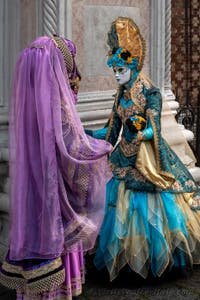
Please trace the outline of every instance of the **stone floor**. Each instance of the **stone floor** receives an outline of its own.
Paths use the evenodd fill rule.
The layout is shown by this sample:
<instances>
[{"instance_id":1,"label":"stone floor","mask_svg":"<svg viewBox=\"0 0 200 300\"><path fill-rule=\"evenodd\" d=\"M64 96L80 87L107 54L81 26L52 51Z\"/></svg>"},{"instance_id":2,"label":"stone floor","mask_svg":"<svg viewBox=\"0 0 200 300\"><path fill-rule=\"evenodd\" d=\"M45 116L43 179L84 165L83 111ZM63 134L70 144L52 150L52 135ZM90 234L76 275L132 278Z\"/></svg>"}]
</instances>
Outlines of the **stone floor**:
<instances>
[{"instance_id":1,"label":"stone floor","mask_svg":"<svg viewBox=\"0 0 200 300\"><path fill-rule=\"evenodd\" d=\"M186 279L178 279L173 273L166 278L158 281L149 279L150 280L139 280L136 278L132 283L128 282L116 282L114 286L112 285L103 285L102 281L93 280L91 279L86 282L82 295L77 298L77 300L200 300L200 268L195 268L192 274Z\"/></svg>"},{"instance_id":2,"label":"stone floor","mask_svg":"<svg viewBox=\"0 0 200 300\"><path fill-rule=\"evenodd\" d=\"M165 278L159 282L150 280L146 281L138 281L137 277L132 284L124 282L117 282L113 285L103 283L103 280L96 278L88 278L87 282L84 286L83 292L81 296L74 298L74 300L200 300L200 268L195 268L193 273L186 279ZM0 300L12 300L16 299L14 291L8 290L1 286L0 287Z\"/></svg>"},{"instance_id":3,"label":"stone floor","mask_svg":"<svg viewBox=\"0 0 200 300\"><path fill-rule=\"evenodd\" d=\"M0 300L12 300L16 299L15 292L13 290L9 290L1 285L0 286Z\"/></svg>"}]
</instances>

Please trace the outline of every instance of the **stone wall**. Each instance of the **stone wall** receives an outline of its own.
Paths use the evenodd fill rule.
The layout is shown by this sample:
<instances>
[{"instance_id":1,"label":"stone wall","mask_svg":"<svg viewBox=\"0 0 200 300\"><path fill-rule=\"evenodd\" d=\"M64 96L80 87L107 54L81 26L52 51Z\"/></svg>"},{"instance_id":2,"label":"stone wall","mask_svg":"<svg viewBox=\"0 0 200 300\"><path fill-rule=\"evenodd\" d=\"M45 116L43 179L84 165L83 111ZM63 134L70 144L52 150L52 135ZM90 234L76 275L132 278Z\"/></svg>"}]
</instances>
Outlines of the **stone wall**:
<instances>
[{"instance_id":1,"label":"stone wall","mask_svg":"<svg viewBox=\"0 0 200 300\"><path fill-rule=\"evenodd\" d=\"M37 10L36 1L28 0L0 0L0 64L2 72L0 73L2 77L0 80L0 261L1 261L6 252L8 243L9 215L9 174L8 133L8 121L9 101L11 88L12 76L17 56L22 49L37 35L38 29L36 25L37 21Z\"/></svg>"},{"instance_id":2,"label":"stone wall","mask_svg":"<svg viewBox=\"0 0 200 300\"><path fill-rule=\"evenodd\" d=\"M76 45L77 49L77 60L80 71L83 75L83 76L80 88L80 92L113 90L116 86L115 80L111 70L107 67L106 63L108 50L107 41L107 33L110 27L111 22L121 15L133 18L140 28L147 44L147 52L144 69L145 73L149 74L149 57L150 43L149 45L150 35L149 25L150 23L150 1L144 0L77 0L73 0L71 8L73 17L72 22L72 38Z\"/></svg>"},{"instance_id":3,"label":"stone wall","mask_svg":"<svg viewBox=\"0 0 200 300\"><path fill-rule=\"evenodd\" d=\"M200 24L200 1L198 0L185 1L181 0L172 0L172 30L171 34L172 38L172 48L171 46L172 54L172 88L179 100L182 106L188 102L193 105L196 106L198 102L198 94L200 90L200 32L199 28Z\"/></svg>"},{"instance_id":4,"label":"stone wall","mask_svg":"<svg viewBox=\"0 0 200 300\"><path fill-rule=\"evenodd\" d=\"M178 122L184 122L186 127L194 132L194 138L191 144L195 153L199 166L200 164L200 102L200 45L199 47L200 39L200 33L199 29L200 21L200 2L197 0L186 1L180 0L172 0L172 44L171 48L172 52L172 71L171 75L172 81L172 89L179 103L181 109L178 116Z\"/></svg>"}]
</instances>

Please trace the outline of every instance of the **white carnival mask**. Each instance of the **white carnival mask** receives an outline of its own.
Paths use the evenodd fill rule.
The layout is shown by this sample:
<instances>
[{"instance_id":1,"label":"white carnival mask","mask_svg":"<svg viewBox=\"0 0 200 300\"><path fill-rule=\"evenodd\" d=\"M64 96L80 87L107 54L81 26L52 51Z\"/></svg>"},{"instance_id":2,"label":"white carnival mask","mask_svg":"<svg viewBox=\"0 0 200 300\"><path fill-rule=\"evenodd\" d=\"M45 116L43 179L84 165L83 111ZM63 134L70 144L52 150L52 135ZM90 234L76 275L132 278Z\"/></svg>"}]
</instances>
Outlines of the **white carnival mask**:
<instances>
[{"instance_id":1,"label":"white carnival mask","mask_svg":"<svg viewBox=\"0 0 200 300\"><path fill-rule=\"evenodd\" d=\"M123 85L129 81L131 77L131 69L127 67L123 66L125 67L114 66L116 67L113 67L113 70L115 74L115 77L117 81L120 85Z\"/></svg>"}]
</instances>

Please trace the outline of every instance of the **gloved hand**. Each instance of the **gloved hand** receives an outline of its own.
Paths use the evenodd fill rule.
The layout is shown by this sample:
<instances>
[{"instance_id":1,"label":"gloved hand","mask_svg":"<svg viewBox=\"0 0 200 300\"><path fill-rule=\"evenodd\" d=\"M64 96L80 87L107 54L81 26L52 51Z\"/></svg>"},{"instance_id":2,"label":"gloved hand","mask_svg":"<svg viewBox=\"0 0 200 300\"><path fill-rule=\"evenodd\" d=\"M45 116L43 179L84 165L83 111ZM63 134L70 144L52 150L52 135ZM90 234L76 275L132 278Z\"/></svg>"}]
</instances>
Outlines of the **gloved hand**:
<instances>
[{"instance_id":1,"label":"gloved hand","mask_svg":"<svg viewBox=\"0 0 200 300\"><path fill-rule=\"evenodd\" d=\"M147 121L146 123L146 121L142 116L138 115L134 115L132 116L126 120L126 124L130 131L130 132L134 133L138 133L137 132L142 130L145 129Z\"/></svg>"}]
</instances>

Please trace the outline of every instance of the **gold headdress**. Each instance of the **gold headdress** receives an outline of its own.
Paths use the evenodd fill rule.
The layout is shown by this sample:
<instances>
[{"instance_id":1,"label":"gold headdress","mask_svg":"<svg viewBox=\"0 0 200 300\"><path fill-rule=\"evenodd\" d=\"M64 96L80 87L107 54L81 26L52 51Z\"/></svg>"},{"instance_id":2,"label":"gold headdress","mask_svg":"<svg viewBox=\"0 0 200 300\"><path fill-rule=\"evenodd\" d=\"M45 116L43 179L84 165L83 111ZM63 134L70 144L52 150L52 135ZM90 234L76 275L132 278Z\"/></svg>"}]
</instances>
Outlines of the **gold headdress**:
<instances>
[{"instance_id":1,"label":"gold headdress","mask_svg":"<svg viewBox=\"0 0 200 300\"><path fill-rule=\"evenodd\" d=\"M121 48L126 50L129 51L132 57L137 59L138 63L138 67L137 67L139 71L142 69L144 62L145 55L146 49L145 41L142 36L138 27L134 22L132 19L125 17L118 17L117 20L116 20L112 23L111 28L108 34L108 44L111 49L111 53L114 49Z\"/></svg>"},{"instance_id":2,"label":"gold headdress","mask_svg":"<svg viewBox=\"0 0 200 300\"><path fill-rule=\"evenodd\" d=\"M61 52L63 56L67 73L67 79L69 79L69 81L71 88L76 94L78 93L79 85L79 81L81 80L81 76L74 61L73 56L65 41L60 37L58 36L53 36L52 39L56 46Z\"/></svg>"},{"instance_id":3,"label":"gold headdress","mask_svg":"<svg viewBox=\"0 0 200 300\"><path fill-rule=\"evenodd\" d=\"M70 73L72 72L74 63L72 55L66 44L63 40L63 39L57 36L54 36L52 39L54 42L56 46L61 52L63 56L66 68L68 74L72 74Z\"/></svg>"}]
</instances>

